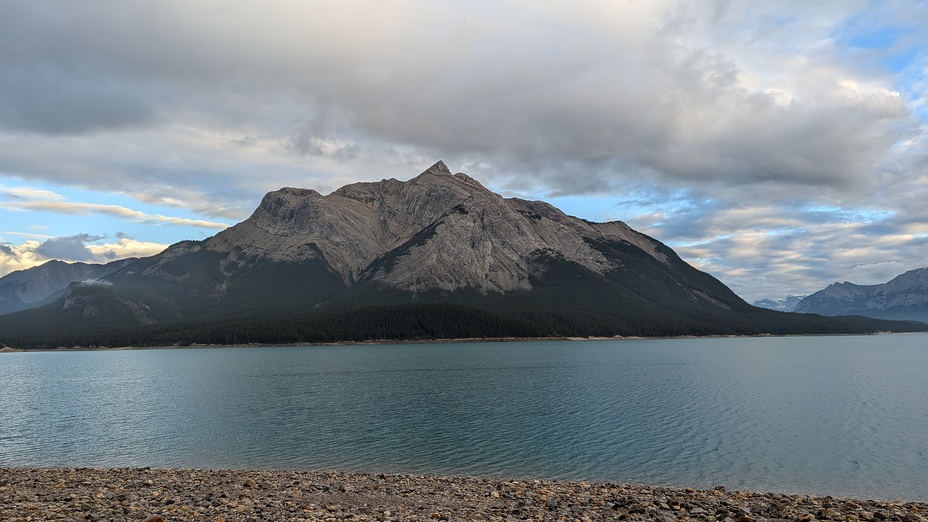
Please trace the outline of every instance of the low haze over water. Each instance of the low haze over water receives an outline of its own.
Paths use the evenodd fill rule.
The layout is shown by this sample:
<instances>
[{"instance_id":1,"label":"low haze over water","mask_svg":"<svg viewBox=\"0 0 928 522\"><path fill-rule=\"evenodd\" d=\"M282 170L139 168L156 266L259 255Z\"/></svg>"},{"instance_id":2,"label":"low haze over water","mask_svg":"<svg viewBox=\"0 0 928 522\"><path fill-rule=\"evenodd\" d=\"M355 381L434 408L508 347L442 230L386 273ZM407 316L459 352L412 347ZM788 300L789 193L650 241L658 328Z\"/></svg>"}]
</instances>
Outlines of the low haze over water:
<instances>
[{"instance_id":1,"label":"low haze over water","mask_svg":"<svg viewBox=\"0 0 928 522\"><path fill-rule=\"evenodd\" d=\"M869 336L385 345L190 349L0 354L0 466L150 466L154 467L328 469L608 481L842 495L873 498L928 500L928 335Z\"/></svg>"}]
</instances>

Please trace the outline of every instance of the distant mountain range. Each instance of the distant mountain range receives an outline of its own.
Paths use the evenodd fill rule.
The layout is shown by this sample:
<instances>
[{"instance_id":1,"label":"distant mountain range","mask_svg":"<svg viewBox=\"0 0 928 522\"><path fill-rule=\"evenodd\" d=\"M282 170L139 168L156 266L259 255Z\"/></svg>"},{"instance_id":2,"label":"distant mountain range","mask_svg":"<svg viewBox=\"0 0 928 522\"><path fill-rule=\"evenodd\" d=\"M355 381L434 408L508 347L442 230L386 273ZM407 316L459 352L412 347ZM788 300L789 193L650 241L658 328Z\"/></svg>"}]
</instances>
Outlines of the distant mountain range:
<instances>
[{"instance_id":1,"label":"distant mountain range","mask_svg":"<svg viewBox=\"0 0 928 522\"><path fill-rule=\"evenodd\" d=\"M849 282L835 283L806 297L797 303L794 310L803 313L812 313L831 316L844 315L858 315L876 318L898 320L912 320L928 322L928 268L920 268L903 273L884 284L866 285L857 285Z\"/></svg>"},{"instance_id":2,"label":"distant mountain range","mask_svg":"<svg viewBox=\"0 0 928 522\"><path fill-rule=\"evenodd\" d=\"M794 311L797 305L805 296L794 296L790 295L783 299L775 299L767 298L754 301L753 306L784 312L790 312Z\"/></svg>"},{"instance_id":3,"label":"distant mountain range","mask_svg":"<svg viewBox=\"0 0 928 522\"><path fill-rule=\"evenodd\" d=\"M53 260L32 268L13 272L0 278L0 314L4 314L41 306L49 303L60 297L71 283L77 281L92 281L107 275L130 263L136 259L125 259L105 264L69 263Z\"/></svg>"},{"instance_id":4,"label":"distant mountain range","mask_svg":"<svg viewBox=\"0 0 928 522\"><path fill-rule=\"evenodd\" d=\"M750 306L715 278L688 265L665 245L619 222L595 223L571 217L546 203L499 196L465 174L452 174L441 161L406 183L394 179L345 186L326 196L309 189L286 188L267 194L250 218L206 240L177 242L158 255L130 261L99 278L81 277L52 302L39 307L0 316L0 343L21 347L156 345L198 343L226 344L492 337L641 336L821 333L925 330L924 324L786 314Z\"/></svg>"}]
</instances>

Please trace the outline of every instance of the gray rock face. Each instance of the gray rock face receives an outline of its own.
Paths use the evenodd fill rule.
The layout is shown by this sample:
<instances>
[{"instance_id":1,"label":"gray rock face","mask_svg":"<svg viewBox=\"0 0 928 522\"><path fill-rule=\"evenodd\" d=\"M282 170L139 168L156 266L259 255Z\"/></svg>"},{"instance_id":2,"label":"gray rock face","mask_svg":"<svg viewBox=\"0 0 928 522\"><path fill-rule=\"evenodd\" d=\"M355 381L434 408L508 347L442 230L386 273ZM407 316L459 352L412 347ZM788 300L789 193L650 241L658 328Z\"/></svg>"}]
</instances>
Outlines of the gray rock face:
<instances>
[{"instance_id":1,"label":"gray rock face","mask_svg":"<svg viewBox=\"0 0 928 522\"><path fill-rule=\"evenodd\" d=\"M176 279L184 275L158 271L172 257L198 247L221 256L220 268L227 277L233 277L235 272L261 261L293 262L321 258L340 276L347 287L365 277L405 291L475 289L482 293L531 289L532 260L540 253L554 253L601 274L616 267L584 239L612 240L630 243L665 263L664 255L657 251L656 242L619 222L596 224L571 217L543 202L501 198L464 173L452 174L441 161L413 179L403 183L394 179L348 185L324 196L313 190L286 188L267 194L250 218L199 245L176 245L163 254L164 259L146 269L147 273Z\"/></svg>"},{"instance_id":2,"label":"gray rock face","mask_svg":"<svg viewBox=\"0 0 928 522\"><path fill-rule=\"evenodd\" d=\"M928 322L928 268L920 268L902 274L886 283L874 285L858 285L848 282L834 284L801 300L794 311L806 313L816 313L824 315L862 315L870 317L917 320Z\"/></svg>"},{"instance_id":3,"label":"gray rock face","mask_svg":"<svg viewBox=\"0 0 928 522\"><path fill-rule=\"evenodd\" d=\"M32 308L44 304L64 291L70 283L77 281L92 281L108 275L134 260L128 259L105 264L71 263L53 260L36 267L10 273L0 279L0 314Z\"/></svg>"}]
</instances>

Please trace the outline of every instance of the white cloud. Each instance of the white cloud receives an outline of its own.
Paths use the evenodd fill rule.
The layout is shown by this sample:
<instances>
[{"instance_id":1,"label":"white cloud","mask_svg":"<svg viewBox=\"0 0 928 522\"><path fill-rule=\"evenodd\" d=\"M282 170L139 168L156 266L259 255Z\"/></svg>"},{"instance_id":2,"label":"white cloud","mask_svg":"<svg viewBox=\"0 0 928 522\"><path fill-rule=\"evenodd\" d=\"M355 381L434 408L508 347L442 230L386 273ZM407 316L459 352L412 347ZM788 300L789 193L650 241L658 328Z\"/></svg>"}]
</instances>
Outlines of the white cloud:
<instances>
[{"instance_id":1,"label":"white cloud","mask_svg":"<svg viewBox=\"0 0 928 522\"><path fill-rule=\"evenodd\" d=\"M66 201L63 196L50 191L24 188L0 188L0 197L7 200L4 206L4 210L26 210L40 212L48 212L79 215L84 214L103 214L138 223L146 223L198 227L221 230L227 228L228 224L204 220L151 214L117 205L74 202ZM168 202L162 198L155 201L163 204Z\"/></svg>"},{"instance_id":2,"label":"white cloud","mask_svg":"<svg viewBox=\"0 0 928 522\"><path fill-rule=\"evenodd\" d=\"M195 219L167 216L156 214L147 214L143 212L115 205L67 202L33 201L34 202L13 203L9 204L9 208L26 209L35 211L63 213L68 214L88 214L99 213L113 216L136 222L144 222L157 224L178 225L218 229L228 228L228 224Z\"/></svg>"},{"instance_id":3,"label":"white cloud","mask_svg":"<svg viewBox=\"0 0 928 522\"><path fill-rule=\"evenodd\" d=\"M96 244L88 245L88 249L90 250L94 257L95 262L105 263L113 260L122 259L130 257L147 257L155 255L163 251L168 245L142 241L124 237L110 243Z\"/></svg>"},{"instance_id":4,"label":"white cloud","mask_svg":"<svg viewBox=\"0 0 928 522\"><path fill-rule=\"evenodd\" d=\"M100 238L85 234L75 236L56 238L49 238L43 241L28 240L18 245L7 243L0 244L0 276L13 271L26 269L43 264L52 258L68 262L107 263L111 261L132 257L147 257L160 253L169 245L140 241L126 237L119 238L115 241L102 243Z\"/></svg>"},{"instance_id":5,"label":"white cloud","mask_svg":"<svg viewBox=\"0 0 928 522\"><path fill-rule=\"evenodd\" d=\"M0 274L5 275L10 272L30 268L46 261L35 254L35 249L39 247L40 242L34 240L30 240L19 245L15 245L8 243L0 244Z\"/></svg>"},{"instance_id":6,"label":"white cloud","mask_svg":"<svg viewBox=\"0 0 928 522\"><path fill-rule=\"evenodd\" d=\"M0 195L4 196L4 199L14 201L57 201L63 199L61 195L51 191L29 187L0 187Z\"/></svg>"}]
</instances>

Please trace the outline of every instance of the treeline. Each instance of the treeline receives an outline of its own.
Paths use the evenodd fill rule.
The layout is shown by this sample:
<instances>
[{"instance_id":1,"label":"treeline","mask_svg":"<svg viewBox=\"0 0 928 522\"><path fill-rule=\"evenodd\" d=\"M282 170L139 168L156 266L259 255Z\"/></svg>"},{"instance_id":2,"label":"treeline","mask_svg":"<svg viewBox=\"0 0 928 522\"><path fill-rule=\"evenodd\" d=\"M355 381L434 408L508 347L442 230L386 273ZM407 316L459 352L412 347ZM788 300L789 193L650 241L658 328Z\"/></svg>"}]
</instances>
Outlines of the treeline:
<instances>
[{"instance_id":1,"label":"treeline","mask_svg":"<svg viewBox=\"0 0 928 522\"><path fill-rule=\"evenodd\" d=\"M89 347L106 346L152 346L206 344L258 344L354 342L373 340L411 340L502 337L543 337L549 335L546 331L526 320L494 314L485 310L445 303L423 303L419 304L379 306L302 314L290 317L227 321L208 320L196 321L178 321L155 325L114 328L105 330L76 328L65 331L20 332L16 335L0 334L0 342L17 348L34 349L79 346Z\"/></svg>"},{"instance_id":2,"label":"treeline","mask_svg":"<svg viewBox=\"0 0 928 522\"><path fill-rule=\"evenodd\" d=\"M678 313L617 315L608 320L608 315L539 307L530 310L512 306L507 310L490 310L455 304L433 302L376 306L305 313L287 317L229 321L179 321L145 326L102 329L72 329L55 333L53 328L30 335L24 331L16 335L0 334L0 343L27 350L77 346L84 347L157 346L204 344L219 345L321 343L477 338L593 337L636 336L649 337L726 335L871 333L884 330L901 331L924 331L927 326L921 323L890 322L860 317L830 317L772 312L764 320L733 314L726 317L715 317L711 323L699 317L681 317Z\"/></svg>"}]
</instances>

